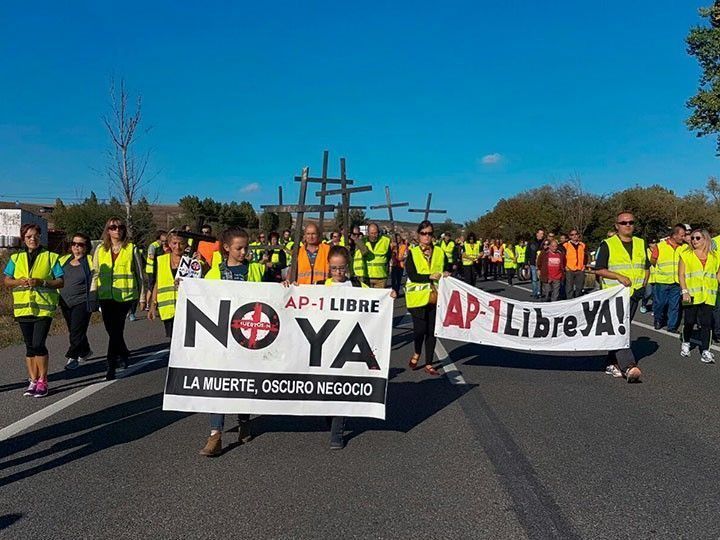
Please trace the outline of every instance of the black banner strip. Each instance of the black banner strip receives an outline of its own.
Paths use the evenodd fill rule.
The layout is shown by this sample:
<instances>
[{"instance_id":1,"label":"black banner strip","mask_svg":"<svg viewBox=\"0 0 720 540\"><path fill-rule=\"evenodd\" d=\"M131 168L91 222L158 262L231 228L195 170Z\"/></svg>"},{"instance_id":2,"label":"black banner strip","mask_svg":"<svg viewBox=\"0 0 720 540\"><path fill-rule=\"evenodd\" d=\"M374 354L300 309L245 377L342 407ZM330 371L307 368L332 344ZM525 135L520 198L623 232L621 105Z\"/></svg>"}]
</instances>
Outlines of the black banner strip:
<instances>
[{"instance_id":1,"label":"black banner strip","mask_svg":"<svg viewBox=\"0 0 720 540\"><path fill-rule=\"evenodd\" d=\"M207 370L169 367L165 393L174 395L204 397L231 398L241 398L269 400L326 401L385 403L387 379L378 377L361 377L284 373L268 373Z\"/></svg>"}]
</instances>

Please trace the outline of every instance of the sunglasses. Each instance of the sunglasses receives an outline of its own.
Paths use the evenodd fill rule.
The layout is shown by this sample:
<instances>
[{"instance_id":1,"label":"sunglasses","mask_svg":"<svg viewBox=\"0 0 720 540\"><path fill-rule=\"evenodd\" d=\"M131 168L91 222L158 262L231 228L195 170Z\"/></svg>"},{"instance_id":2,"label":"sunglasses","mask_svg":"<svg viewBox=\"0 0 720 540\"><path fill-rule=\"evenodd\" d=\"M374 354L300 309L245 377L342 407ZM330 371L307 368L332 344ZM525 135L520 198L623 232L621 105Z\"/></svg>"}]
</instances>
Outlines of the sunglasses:
<instances>
[{"instance_id":1,"label":"sunglasses","mask_svg":"<svg viewBox=\"0 0 720 540\"><path fill-rule=\"evenodd\" d=\"M632 220L630 221L618 221L617 223L618 225L627 226L631 226L635 224L636 223Z\"/></svg>"},{"instance_id":2,"label":"sunglasses","mask_svg":"<svg viewBox=\"0 0 720 540\"><path fill-rule=\"evenodd\" d=\"M121 225L113 224L108 226L108 230L113 230L111 231L119 230L123 230L125 229L125 225L119 224Z\"/></svg>"},{"instance_id":3,"label":"sunglasses","mask_svg":"<svg viewBox=\"0 0 720 540\"><path fill-rule=\"evenodd\" d=\"M422 231L418 233L422 236L431 236L433 235L433 231Z\"/></svg>"},{"instance_id":4,"label":"sunglasses","mask_svg":"<svg viewBox=\"0 0 720 540\"><path fill-rule=\"evenodd\" d=\"M76 242L75 241L71 242L71 244L72 247L86 247L86 243L84 242Z\"/></svg>"},{"instance_id":5,"label":"sunglasses","mask_svg":"<svg viewBox=\"0 0 720 540\"><path fill-rule=\"evenodd\" d=\"M698 241L702 240L704 238L701 236L693 236L692 235L691 240Z\"/></svg>"}]
</instances>

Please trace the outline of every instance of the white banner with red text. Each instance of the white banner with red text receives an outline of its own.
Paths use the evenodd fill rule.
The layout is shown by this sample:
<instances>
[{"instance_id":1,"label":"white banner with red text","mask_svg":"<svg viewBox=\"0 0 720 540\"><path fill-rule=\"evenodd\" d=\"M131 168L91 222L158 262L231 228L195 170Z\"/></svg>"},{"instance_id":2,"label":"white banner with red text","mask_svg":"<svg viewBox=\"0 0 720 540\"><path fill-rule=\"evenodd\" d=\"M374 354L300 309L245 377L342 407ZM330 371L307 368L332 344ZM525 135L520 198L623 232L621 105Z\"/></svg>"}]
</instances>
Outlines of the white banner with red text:
<instances>
[{"instance_id":1,"label":"white banner with red text","mask_svg":"<svg viewBox=\"0 0 720 540\"><path fill-rule=\"evenodd\" d=\"M182 281L179 289L163 406L164 410L199 412L370 417L384 419L392 333L393 300L387 290L338 286L283 286L279 284L195 279Z\"/></svg>"},{"instance_id":2,"label":"white banner with red text","mask_svg":"<svg viewBox=\"0 0 720 540\"><path fill-rule=\"evenodd\" d=\"M630 341L630 316L629 312L630 292L627 287L615 287L594 292L578 298L550 303L525 302L490 294L454 278L442 278L439 285L435 333L437 337L504 348L531 351L604 351L628 348Z\"/></svg>"}]
</instances>

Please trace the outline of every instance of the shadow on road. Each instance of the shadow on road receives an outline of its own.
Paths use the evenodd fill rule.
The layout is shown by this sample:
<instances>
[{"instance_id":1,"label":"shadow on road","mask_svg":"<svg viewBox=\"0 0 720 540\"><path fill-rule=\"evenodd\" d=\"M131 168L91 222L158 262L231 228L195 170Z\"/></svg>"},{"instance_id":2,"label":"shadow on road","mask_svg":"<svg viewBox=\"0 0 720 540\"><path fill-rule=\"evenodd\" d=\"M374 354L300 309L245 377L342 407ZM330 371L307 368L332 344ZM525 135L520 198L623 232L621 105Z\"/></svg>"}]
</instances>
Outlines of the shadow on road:
<instances>
[{"instance_id":1,"label":"shadow on road","mask_svg":"<svg viewBox=\"0 0 720 540\"><path fill-rule=\"evenodd\" d=\"M24 465L40 459L51 458L50 460L0 478L0 487L33 476L118 445L122 445L142 438L168 426L186 417L190 413L162 412L162 392L153 395L112 406L100 411L68 420L32 431L10 439L2 443L1 455L10 456L24 451L53 439L71 436L43 450L0 462L0 471ZM56 454L63 454L56 457L52 457Z\"/></svg>"},{"instance_id":2,"label":"shadow on road","mask_svg":"<svg viewBox=\"0 0 720 540\"><path fill-rule=\"evenodd\" d=\"M22 519L23 515L16 513L0 515L0 531L9 527L19 520Z\"/></svg>"},{"instance_id":3,"label":"shadow on road","mask_svg":"<svg viewBox=\"0 0 720 540\"><path fill-rule=\"evenodd\" d=\"M104 379L107 368L105 357L96 357L82 364L75 370L61 370L48 374L48 381L50 385L51 395L56 395L87 386ZM164 342L139 348L130 352L130 365L142 360L147 356L167 348L168 344ZM27 381L0 385L0 393L8 391L18 390L27 386Z\"/></svg>"}]
</instances>

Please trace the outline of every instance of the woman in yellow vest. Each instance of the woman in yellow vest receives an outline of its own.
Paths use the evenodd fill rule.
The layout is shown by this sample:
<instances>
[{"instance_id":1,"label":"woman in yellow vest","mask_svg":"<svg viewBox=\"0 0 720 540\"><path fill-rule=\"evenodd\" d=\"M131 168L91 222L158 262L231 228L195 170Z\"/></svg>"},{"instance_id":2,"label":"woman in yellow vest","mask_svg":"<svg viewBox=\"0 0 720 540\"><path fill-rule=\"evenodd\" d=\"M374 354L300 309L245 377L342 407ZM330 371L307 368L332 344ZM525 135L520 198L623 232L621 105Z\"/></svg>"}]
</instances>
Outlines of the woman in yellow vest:
<instances>
[{"instance_id":1,"label":"woman in yellow vest","mask_svg":"<svg viewBox=\"0 0 720 540\"><path fill-rule=\"evenodd\" d=\"M474 232L469 232L466 237L465 241L462 245L461 250L461 258L463 278L464 281L472 286L475 286L476 278L476 264L480 258L480 245Z\"/></svg>"},{"instance_id":2,"label":"woman in yellow vest","mask_svg":"<svg viewBox=\"0 0 720 540\"><path fill-rule=\"evenodd\" d=\"M114 380L116 367L126 368L130 354L124 339L124 330L126 317L133 304L140 298L140 308L144 310L145 294L141 259L134 245L129 240L126 226L122 219L115 217L108 219L93 258L93 279L92 290L96 290L101 309L104 325L109 337L107 353L107 366L106 380Z\"/></svg>"},{"instance_id":3,"label":"woman in yellow vest","mask_svg":"<svg viewBox=\"0 0 720 540\"><path fill-rule=\"evenodd\" d=\"M28 372L29 384L23 395L41 398L48 394L47 378L49 357L46 345L46 340L59 300L58 289L63 287L63 272L58 260L60 256L47 250L41 246L41 228L34 224L24 224L21 228L21 236L26 248L12 255L4 270L4 285L12 289L14 316L20 327L26 347L26 364Z\"/></svg>"},{"instance_id":4,"label":"woman in yellow vest","mask_svg":"<svg viewBox=\"0 0 720 540\"><path fill-rule=\"evenodd\" d=\"M690 338L695 325L699 325L701 361L705 363L714 363L714 354L709 350L713 320L712 316L718 292L718 281L720 277L720 256L717 251L713 249L712 240L708 231L704 229L694 229L690 237L691 247L682 249L678 266L678 274L682 294L684 323L682 333L681 356L690 357Z\"/></svg>"},{"instance_id":5,"label":"woman in yellow vest","mask_svg":"<svg viewBox=\"0 0 720 540\"><path fill-rule=\"evenodd\" d=\"M159 315L164 324L166 336L171 339L172 335L179 280L176 275L187 245L187 239L180 237L174 230L167 234L167 242L170 249L169 253L158 256L155 261L156 278L151 296L151 303L148 318L153 321Z\"/></svg>"},{"instance_id":6,"label":"woman in yellow vest","mask_svg":"<svg viewBox=\"0 0 720 540\"><path fill-rule=\"evenodd\" d=\"M433 366L434 352L436 340L434 334L436 312L437 294L436 287L441 277L449 275L448 271L444 273L445 263L445 254L441 248L433 244L433 224L426 220L420 223L417 229L419 245L410 249L406 262L406 268L407 278L405 286L406 305L413 321L414 344L414 353L409 362L409 366L412 370L417 368L424 342L426 360L424 368L429 375L440 375Z\"/></svg>"},{"instance_id":7,"label":"woman in yellow vest","mask_svg":"<svg viewBox=\"0 0 720 540\"><path fill-rule=\"evenodd\" d=\"M267 257L266 266L266 277L265 281L280 283L284 280L286 274L287 262L287 258L286 253L279 241L281 236L275 231L274 231L269 234L270 245L274 247L266 252Z\"/></svg>"},{"instance_id":8,"label":"woman in yellow vest","mask_svg":"<svg viewBox=\"0 0 720 540\"><path fill-rule=\"evenodd\" d=\"M221 235L221 241L223 249L223 258L218 264L213 266L206 275L204 279L238 281L261 282L265 273L265 268L263 264L250 261L249 236L244 229L232 227L225 230ZM211 413L210 418L210 435L205 445L201 450L199 454L208 457L219 456L222 452L222 433L224 429L225 414ZM249 414L238 415L238 440L240 444L251 437L249 422L250 418Z\"/></svg>"},{"instance_id":9,"label":"woman in yellow vest","mask_svg":"<svg viewBox=\"0 0 720 540\"><path fill-rule=\"evenodd\" d=\"M87 255L91 246L90 238L86 234L79 232L71 236L70 253L60 257L59 262L63 271L64 286L60 291L60 300L59 305L68 327L69 347L65 356L67 360L65 369L72 370L78 368L80 360L87 360L92 354L87 335L87 331L93 311L97 310L97 301L95 295L91 290L92 275L90 262Z\"/></svg>"}]
</instances>

